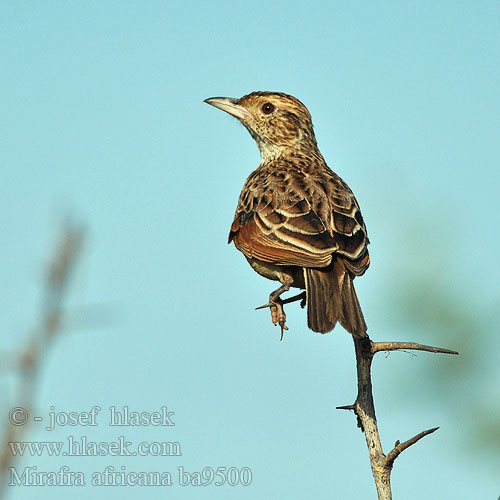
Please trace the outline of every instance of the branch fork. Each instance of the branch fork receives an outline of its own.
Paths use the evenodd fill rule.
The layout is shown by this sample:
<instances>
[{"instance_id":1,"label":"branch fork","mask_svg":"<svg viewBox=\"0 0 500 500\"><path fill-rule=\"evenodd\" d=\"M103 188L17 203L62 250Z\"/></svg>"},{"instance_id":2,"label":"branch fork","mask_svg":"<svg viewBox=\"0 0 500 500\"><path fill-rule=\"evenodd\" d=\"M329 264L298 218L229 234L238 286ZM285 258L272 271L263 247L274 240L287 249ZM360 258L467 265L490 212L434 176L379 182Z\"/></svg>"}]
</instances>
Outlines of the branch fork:
<instances>
[{"instance_id":1,"label":"branch fork","mask_svg":"<svg viewBox=\"0 0 500 500\"><path fill-rule=\"evenodd\" d=\"M373 342L367 336L359 338L353 337L355 348L357 367L358 394L354 404L336 407L337 409L354 411L358 425L364 433L367 444L372 471L375 481L379 500L392 500L390 477L395 459L405 450L426 436L436 431L438 427L423 431L404 442L396 441L394 448L386 455L383 451L376 419L371 380L371 366L374 355L378 352L385 352L397 350L416 350L437 353L459 355L457 351L410 342Z\"/></svg>"}]
</instances>

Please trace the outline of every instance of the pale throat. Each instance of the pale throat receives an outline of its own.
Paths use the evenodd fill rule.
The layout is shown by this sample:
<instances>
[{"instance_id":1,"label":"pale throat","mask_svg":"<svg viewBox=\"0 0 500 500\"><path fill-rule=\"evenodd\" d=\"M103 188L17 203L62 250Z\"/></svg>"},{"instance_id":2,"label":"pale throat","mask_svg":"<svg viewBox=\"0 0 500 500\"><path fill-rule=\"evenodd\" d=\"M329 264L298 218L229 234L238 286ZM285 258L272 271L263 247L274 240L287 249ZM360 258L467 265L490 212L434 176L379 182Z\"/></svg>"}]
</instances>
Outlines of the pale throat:
<instances>
[{"instance_id":1,"label":"pale throat","mask_svg":"<svg viewBox=\"0 0 500 500\"><path fill-rule=\"evenodd\" d=\"M297 152L304 153L308 156L312 153L316 153L320 155L319 151L315 142L300 140L297 141L292 144L283 145L272 143L267 143L258 139L256 140L261 156L262 162L263 164L281 157L285 157Z\"/></svg>"},{"instance_id":2,"label":"pale throat","mask_svg":"<svg viewBox=\"0 0 500 500\"><path fill-rule=\"evenodd\" d=\"M261 155L262 163L266 163L274 160L284 155L286 155L290 148L284 147L280 145L274 144L265 143L257 140L257 144Z\"/></svg>"}]
</instances>

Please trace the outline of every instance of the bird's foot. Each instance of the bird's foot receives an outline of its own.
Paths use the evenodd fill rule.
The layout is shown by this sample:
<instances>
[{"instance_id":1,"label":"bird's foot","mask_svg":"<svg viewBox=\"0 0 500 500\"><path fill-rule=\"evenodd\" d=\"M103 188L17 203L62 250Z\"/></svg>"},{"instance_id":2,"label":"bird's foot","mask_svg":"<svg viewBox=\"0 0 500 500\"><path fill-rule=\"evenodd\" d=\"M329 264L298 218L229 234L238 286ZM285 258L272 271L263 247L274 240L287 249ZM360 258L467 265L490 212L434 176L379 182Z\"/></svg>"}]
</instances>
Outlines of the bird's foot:
<instances>
[{"instance_id":1,"label":"bird's foot","mask_svg":"<svg viewBox=\"0 0 500 500\"><path fill-rule=\"evenodd\" d=\"M306 293L305 291L295 296L282 300L282 305L301 300L300 305L303 309L306 305ZM274 304L270 303L268 303L261 306L254 308L257 310L267 308L272 306Z\"/></svg>"},{"instance_id":2,"label":"bird's foot","mask_svg":"<svg viewBox=\"0 0 500 500\"><path fill-rule=\"evenodd\" d=\"M286 300L282 300L280 297L281 294L288 291L293 281L292 277L288 275L285 275L282 280L282 286L270 294L268 304L255 308L257 309L270 308L272 321L275 326L279 324L281 331L281 341L283 338L284 330L289 330L285 323L286 317L283 307L284 304L298 300L301 300L302 307L304 307L306 298L305 292Z\"/></svg>"},{"instance_id":3,"label":"bird's foot","mask_svg":"<svg viewBox=\"0 0 500 500\"><path fill-rule=\"evenodd\" d=\"M283 305L283 301L278 297L274 299L271 295L270 300L271 306L270 304L271 317L272 321L275 326L279 324L281 331L281 336L280 340L284 339L283 338L284 330L289 330L285 323L286 319L286 314L285 316Z\"/></svg>"},{"instance_id":4,"label":"bird's foot","mask_svg":"<svg viewBox=\"0 0 500 500\"><path fill-rule=\"evenodd\" d=\"M283 302L286 303L300 300L300 306L302 309L305 308L306 304L306 293L305 291Z\"/></svg>"},{"instance_id":5,"label":"bird's foot","mask_svg":"<svg viewBox=\"0 0 500 500\"><path fill-rule=\"evenodd\" d=\"M271 317L272 321L275 326L279 324L281 328L281 341L283 338L284 330L289 330L285 323L286 319L286 316L284 312L283 305L288 301L282 301L279 297L274 299L270 296L269 303L263 305L256 308L256 310L267 308L269 307L271 312Z\"/></svg>"}]
</instances>

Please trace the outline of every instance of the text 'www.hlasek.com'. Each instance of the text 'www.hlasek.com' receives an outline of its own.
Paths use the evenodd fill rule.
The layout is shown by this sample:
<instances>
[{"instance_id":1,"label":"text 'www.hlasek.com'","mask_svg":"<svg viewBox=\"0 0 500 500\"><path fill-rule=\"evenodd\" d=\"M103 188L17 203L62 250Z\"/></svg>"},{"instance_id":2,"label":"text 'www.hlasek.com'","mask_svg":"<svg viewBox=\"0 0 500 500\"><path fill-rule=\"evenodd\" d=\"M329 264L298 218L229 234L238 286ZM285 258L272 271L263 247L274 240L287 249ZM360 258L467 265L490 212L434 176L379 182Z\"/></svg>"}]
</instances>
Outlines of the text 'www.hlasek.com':
<instances>
[{"instance_id":1,"label":"text 'www.hlasek.com'","mask_svg":"<svg viewBox=\"0 0 500 500\"><path fill-rule=\"evenodd\" d=\"M224 486L249 486L252 480L252 470L246 466L213 465L201 467L194 470L183 465L179 465L168 470L130 470L124 463L107 464L98 470L88 471L78 471L66 464L59 464L49 470L42 470L38 465L27 465L25 461L35 457L51 457L50 464L56 463L58 457L115 457L118 461L124 457L156 457L162 467L167 462L161 461L164 457L183 457L182 446L179 441L129 441L123 433L128 429L139 427L154 427L171 428L175 427L175 412L169 411L166 405L153 412L130 410L128 406L117 407L113 406L103 413L101 406L95 406L84 412L74 412L57 411L52 405L46 416L30 415L26 409L21 407L12 408L9 413L9 423L16 427L32 423L42 426L37 430L48 432L59 431L63 428L73 431L62 440L30 441L8 441L13 465L8 468L8 485L12 487L33 486ZM77 435L76 430L83 427L93 428L103 424L116 431L116 435L110 440L103 441L92 439L85 435Z\"/></svg>"}]
</instances>

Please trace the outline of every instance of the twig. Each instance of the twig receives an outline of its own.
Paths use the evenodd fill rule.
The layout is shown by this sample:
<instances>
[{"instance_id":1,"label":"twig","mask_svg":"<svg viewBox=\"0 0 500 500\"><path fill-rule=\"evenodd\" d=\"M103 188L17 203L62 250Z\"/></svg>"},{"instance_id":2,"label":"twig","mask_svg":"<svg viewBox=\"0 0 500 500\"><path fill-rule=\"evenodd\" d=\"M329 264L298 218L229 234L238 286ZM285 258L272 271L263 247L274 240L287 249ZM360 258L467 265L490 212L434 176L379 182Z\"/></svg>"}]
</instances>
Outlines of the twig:
<instances>
[{"instance_id":1,"label":"twig","mask_svg":"<svg viewBox=\"0 0 500 500\"><path fill-rule=\"evenodd\" d=\"M432 346L429 346L412 342L371 342L371 349L373 354L382 351L407 350L417 350L435 353L440 353L458 355L460 354L456 351Z\"/></svg>"},{"instance_id":2,"label":"twig","mask_svg":"<svg viewBox=\"0 0 500 500\"><path fill-rule=\"evenodd\" d=\"M27 411L28 417L32 414L38 371L47 349L54 339L61 331L63 311L63 301L71 273L82 248L84 233L83 229L68 223L63 231L62 237L52 259L49 264L45 284L44 299L41 318L34 334L30 337L17 356L11 360L13 370L19 371L20 377L16 405ZM17 426L8 421L0 451L0 498L4 498L7 490L9 470L13 465L15 458L8 443L21 441L27 430L28 423Z\"/></svg>"},{"instance_id":3,"label":"twig","mask_svg":"<svg viewBox=\"0 0 500 500\"><path fill-rule=\"evenodd\" d=\"M355 403L351 405L341 406L337 409L353 410L357 416L358 426L364 432L369 454L370 462L377 490L379 500L392 500L390 477L395 459L406 449L424 437L436 431L438 427L424 431L401 444L398 440L394 447L386 456L383 451L378 429L373 398L371 375L371 366L373 357L376 352L404 349L419 350L436 353L459 354L455 351L415 343L399 342L373 342L368 336L361 338L353 337L355 348L357 367L358 394Z\"/></svg>"},{"instance_id":4,"label":"twig","mask_svg":"<svg viewBox=\"0 0 500 500\"><path fill-rule=\"evenodd\" d=\"M406 449L424 437L434 432L440 428L436 427L434 428L420 432L420 433L408 440L402 443L400 441L396 441L394 448L387 454L386 459L386 465L392 468L395 459Z\"/></svg>"}]
</instances>

